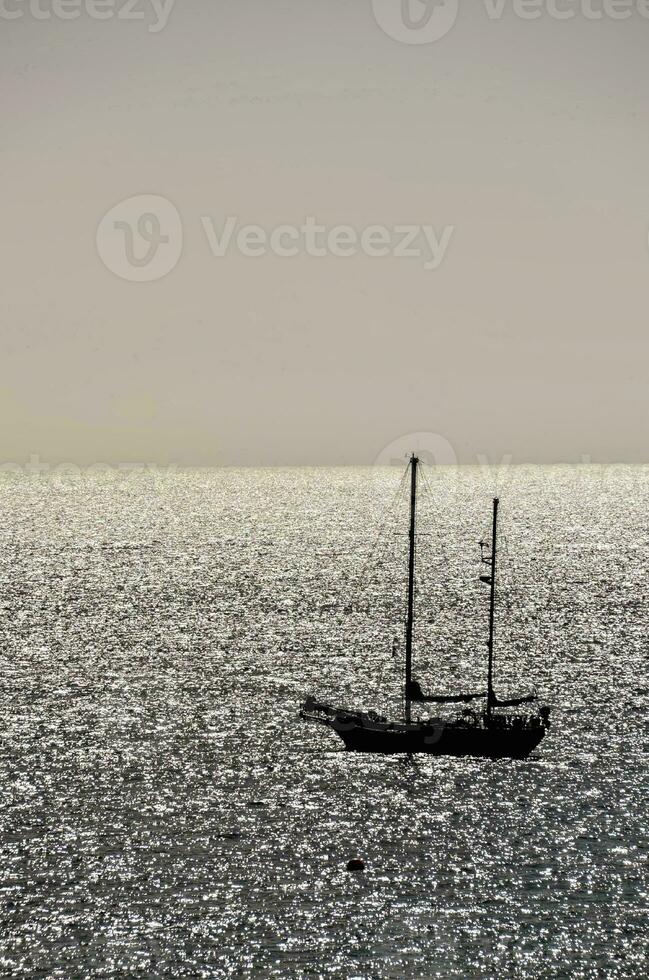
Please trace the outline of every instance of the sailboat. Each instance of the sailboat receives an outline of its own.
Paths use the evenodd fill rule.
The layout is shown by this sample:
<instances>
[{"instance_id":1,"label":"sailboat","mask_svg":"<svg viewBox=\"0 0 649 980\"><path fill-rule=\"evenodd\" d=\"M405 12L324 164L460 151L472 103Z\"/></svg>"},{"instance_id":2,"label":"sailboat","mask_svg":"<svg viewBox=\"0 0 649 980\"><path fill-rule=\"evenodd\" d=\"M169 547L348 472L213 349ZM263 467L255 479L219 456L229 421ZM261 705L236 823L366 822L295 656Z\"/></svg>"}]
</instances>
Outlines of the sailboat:
<instances>
[{"instance_id":1,"label":"sailboat","mask_svg":"<svg viewBox=\"0 0 649 980\"><path fill-rule=\"evenodd\" d=\"M493 499L491 543L481 542L481 560L490 570L479 579L490 588L487 676L486 691L439 696L424 694L418 681L413 678L413 639L414 633L418 471L421 462L413 453L409 461L410 477L409 549L407 584L407 610L405 636L405 660L404 717L391 720L372 711L365 712L333 707L310 696L302 705L300 716L305 720L320 723L332 729L343 741L347 750L385 754L404 753L495 758L525 758L538 746L549 728L550 707L542 704L535 713L514 713L506 710L537 701L535 694L508 700L497 698L494 685L494 645L499 499ZM467 708L451 718L413 718L413 704L461 705L484 701L482 712Z\"/></svg>"}]
</instances>

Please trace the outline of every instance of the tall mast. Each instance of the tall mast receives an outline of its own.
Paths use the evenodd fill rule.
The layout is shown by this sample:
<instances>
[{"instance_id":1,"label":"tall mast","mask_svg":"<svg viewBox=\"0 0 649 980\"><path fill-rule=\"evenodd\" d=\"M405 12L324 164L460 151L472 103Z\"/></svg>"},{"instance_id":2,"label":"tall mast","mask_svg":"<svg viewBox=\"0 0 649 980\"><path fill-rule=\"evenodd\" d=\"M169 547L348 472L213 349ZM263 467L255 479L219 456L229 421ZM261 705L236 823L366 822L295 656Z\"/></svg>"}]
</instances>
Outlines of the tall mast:
<instances>
[{"instance_id":1,"label":"tall mast","mask_svg":"<svg viewBox=\"0 0 649 980\"><path fill-rule=\"evenodd\" d=\"M490 563L491 565L490 586L489 634L488 647L488 678L487 701L487 720L491 721L492 703L494 699L493 680L494 627L495 607L496 583L497 537L497 525L499 498L493 498L493 519L491 553Z\"/></svg>"},{"instance_id":2,"label":"tall mast","mask_svg":"<svg viewBox=\"0 0 649 980\"><path fill-rule=\"evenodd\" d=\"M415 551L416 516L417 469L419 461L416 455L412 453L411 461L410 521L409 536L408 596L407 605L405 668L405 715L407 724L411 722L411 710L412 650L414 615Z\"/></svg>"}]
</instances>

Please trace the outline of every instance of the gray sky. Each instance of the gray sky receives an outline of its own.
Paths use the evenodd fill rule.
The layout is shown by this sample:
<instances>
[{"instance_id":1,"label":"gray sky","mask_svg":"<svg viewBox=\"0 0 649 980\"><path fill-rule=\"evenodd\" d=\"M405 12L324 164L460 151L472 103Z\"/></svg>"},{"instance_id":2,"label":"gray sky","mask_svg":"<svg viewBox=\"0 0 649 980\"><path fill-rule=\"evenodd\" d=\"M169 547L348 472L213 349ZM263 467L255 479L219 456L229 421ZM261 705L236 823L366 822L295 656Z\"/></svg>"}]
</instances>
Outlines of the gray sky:
<instances>
[{"instance_id":1,"label":"gray sky","mask_svg":"<svg viewBox=\"0 0 649 980\"><path fill-rule=\"evenodd\" d=\"M512 456L517 461L647 461L649 262L649 4L620 1L597 20L605 0L557 0L557 9L576 13L570 20L557 20L542 3L538 20L522 19L507 1L498 19L498 0L460 2L458 19L446 35L427 43L405 43L419 33L402 22L398 0L302 0L176 0L165 27L148 0L137 0L144 20L117 19L123 0L100 22L82 4L78 19L36 19L27 0L0 0L15 19L0 15L0 87L3 165L0 324L0 461L24 462L33 453L50 462L145 461L183 464L370 463L394 440L410 433L437 433L463 462ZM166 198L172 211L147 208L168 240L147 266L148 240L132 238L138 264L128 265L126 224L137 225L138 200L102 220L118 202L145 195ZM245 225L290 226L279 240L298 254L244 255L235 238ZM447 242L436 268L419 232L419 256L398 256L399 226L428 227ZM213 255L205 223L218 238L229 215L237 224L226 255ZM345 258L334 253L328 233L342 224L356 231ZM368 255L362 232L375 225L390 254ZM317 256L300 229L309 216L324 227ZM410 0L413 17L427 14L420 0ZM612 20L611 9L631 13L628 20ZM38 0L40 10L52 11L52 0ZM166 225L175 207L181 225ZM155 272L170 254L168 274Z\"/></svg>"}]
</instances>

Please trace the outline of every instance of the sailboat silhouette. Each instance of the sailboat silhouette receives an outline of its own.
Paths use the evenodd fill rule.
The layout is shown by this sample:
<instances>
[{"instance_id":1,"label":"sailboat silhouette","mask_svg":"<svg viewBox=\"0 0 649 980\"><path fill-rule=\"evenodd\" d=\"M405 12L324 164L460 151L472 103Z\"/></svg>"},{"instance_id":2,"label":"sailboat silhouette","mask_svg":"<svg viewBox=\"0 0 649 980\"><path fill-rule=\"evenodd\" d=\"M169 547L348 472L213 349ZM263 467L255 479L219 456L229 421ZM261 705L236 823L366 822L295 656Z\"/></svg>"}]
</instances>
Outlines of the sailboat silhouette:
<instances>
[{"instance_id":1,"label":"sailboat silhouette","mask_svg":"<svg viewBox=\"0 0 649 980\"><path fill-rule=\"evenodd\" d=\"M498 537L498 497L493 502L491 543L481 542L482 561L490 570L479 578L490 588L487 685L484 691L443 695L426 695L412 673L415 590L417 500L419 459L414 453L409 461L410 477L409 549L407 583L407 608L405 640L404 718L390 720L375 713L338 709L309 697L301 707L301 718L329 726L343 741L348 750L381 753L423 753L439 755L524 758L540 743L549 728L550 707L543 705L533 714L501 713L497 709L513 708L538 700L535 694L508 700L498 699L494 687L494 638ZM482 714L468 709L452 719L439 718L412 720L412 704L467 704L479 700L486 701Z\"/></svg>"}]
</instances>

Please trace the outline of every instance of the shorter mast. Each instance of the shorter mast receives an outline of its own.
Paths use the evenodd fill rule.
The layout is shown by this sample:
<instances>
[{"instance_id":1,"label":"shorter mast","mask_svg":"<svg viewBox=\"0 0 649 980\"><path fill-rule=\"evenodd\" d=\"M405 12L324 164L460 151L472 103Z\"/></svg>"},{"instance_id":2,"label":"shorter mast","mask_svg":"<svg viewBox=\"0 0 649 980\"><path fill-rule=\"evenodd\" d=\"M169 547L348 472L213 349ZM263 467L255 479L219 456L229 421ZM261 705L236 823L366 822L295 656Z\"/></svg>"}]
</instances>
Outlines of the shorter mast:
<instances>
[{"instance_id":1,"label":"shorter mast","mask_svg":"<svg viewBox=\"0 0 649 980\"><path fill-rule=\"evenodd\" d=\"M410 723L411 719L412 654L413 629L414 621L415 549L416 535L416 500L418 459L416 455L412 453L411 461L410 521L409 536L408 594L407 601L407 610L405 656L405 717L406 723Z\"/></svg>"},{"instance_id":2,"label":"shorter mast","mask_svg":"<svg viewBox=\"0 0 649 980\"><path fill-rule=\"evenodd\" d=\"M488 644L488 677L487 700L487 722L491 721L492 706L495 700L493 685L494 649L494 631L496 575L497 543L497 524L499 499L494 497L493 506L493 518L491 552L489 563L491 568L490 581L489 637Z\"/></svg>"}]
</instances>

